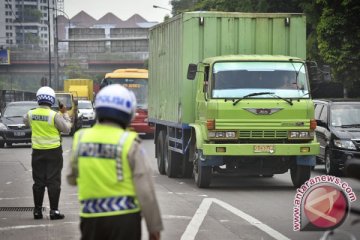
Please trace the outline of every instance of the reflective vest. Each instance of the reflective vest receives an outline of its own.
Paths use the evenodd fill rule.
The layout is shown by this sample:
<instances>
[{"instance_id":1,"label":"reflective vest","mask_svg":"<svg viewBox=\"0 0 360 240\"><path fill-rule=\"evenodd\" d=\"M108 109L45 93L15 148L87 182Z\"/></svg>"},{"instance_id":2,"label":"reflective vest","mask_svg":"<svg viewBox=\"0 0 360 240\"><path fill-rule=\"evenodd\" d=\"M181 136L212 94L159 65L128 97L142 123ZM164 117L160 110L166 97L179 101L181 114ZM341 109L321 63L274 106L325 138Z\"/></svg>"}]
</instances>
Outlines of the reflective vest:
<instances>
[{"instance_id":1,"label":"reflective vest","mask_svg":"<svg viewBox=\"0 0 360 240\"><path fill-rule=\"evenodd\" d=\"M48 108L37 108L28 112L28 117L32 131L32 149L40 149L42 150L47 149L53 149L59 147L61 144L61 137L59 132L55 126L55 118L56 112Z\"/></svg>"},{"instance_id":2,"label":"reflective vest","mask_svg":"<svg viewBox=\"0 0 360 240\"><path fill-rule=\"evenodd\" d=\"M127 156L134 140L138 135L134 132L124 131L123 129L105 125L97 124L93 128L80 130L74 135L73 150L73 163L78 170L77 187L78 185L78 197L81 204L81 208L80 217L95 217L112 216L140 212L140 207L136 195L134 184L132 179L132 175Z\"/></svg>"}]
</instances>

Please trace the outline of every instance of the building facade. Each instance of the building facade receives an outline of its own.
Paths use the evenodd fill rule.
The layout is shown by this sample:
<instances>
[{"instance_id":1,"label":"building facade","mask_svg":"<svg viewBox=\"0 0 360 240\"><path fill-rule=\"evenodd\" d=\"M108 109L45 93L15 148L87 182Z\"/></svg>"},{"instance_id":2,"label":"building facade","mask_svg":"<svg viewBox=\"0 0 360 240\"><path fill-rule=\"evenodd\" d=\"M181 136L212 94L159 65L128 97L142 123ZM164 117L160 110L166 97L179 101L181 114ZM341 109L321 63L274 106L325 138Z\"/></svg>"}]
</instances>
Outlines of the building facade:
<instances>
[{"instance_id":1,"label":"building facade","mask_svg":"<svg viewBox=\"0 0 360 240\"><path fill-rule=\"evenodd\" d=\"M0 0L0 47L12 49L31 49L44 51L48 51L50 40L50 48L53 49L54 40L53 36L54 32L55 0Z\"/></svg>"}]
</instances>

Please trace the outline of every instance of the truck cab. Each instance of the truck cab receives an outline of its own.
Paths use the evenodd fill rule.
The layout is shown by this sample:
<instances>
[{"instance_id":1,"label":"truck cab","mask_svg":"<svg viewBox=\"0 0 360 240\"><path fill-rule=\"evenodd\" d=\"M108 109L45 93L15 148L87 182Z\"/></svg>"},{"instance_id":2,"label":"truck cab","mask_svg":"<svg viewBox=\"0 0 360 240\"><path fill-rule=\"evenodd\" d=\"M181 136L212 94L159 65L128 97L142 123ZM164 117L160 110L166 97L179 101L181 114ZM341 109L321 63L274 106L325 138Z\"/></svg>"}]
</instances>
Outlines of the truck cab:
<instances>
[{"instance_id":1,"label":"truck cab","mask_svg":"<svg viewBox=\"0 0 360 240\"><path fill-rule=\"evenodd\" d=\"M291 170L292 179L295 186L299 186L310 177L310 166L315 165L315 156L319 151L319 145L316 141L314 132L316 125L314 114L313 102L310 98L308 77L305 62L298 58L283 56L271 56L239 55L208 58L199 63L196 72L191 67L188 76L193 79L195 72L197 83L196 94L195 123L189 125L194 128L196 134L195 151L199 155L196 174L208 175L202 184L207 185L210 178L210 172L234 172L252 175L259 175L270 176ZM210 159L206 161L201 159Z\"/></svg>"}]
</instances>

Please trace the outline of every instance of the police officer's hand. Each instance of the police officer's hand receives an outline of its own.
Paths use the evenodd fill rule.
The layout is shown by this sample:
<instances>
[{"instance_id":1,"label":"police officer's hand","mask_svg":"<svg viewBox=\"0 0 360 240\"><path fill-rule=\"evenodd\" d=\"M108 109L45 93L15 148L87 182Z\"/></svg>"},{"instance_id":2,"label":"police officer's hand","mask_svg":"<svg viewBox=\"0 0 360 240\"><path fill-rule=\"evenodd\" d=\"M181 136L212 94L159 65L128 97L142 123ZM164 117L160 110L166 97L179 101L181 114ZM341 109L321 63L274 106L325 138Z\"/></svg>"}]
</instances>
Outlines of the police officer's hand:
<instances>
[{"instance_id":1,"label":"police officer's hand","mask_svg":"<svg viewBox=\"0 0 360 240\"><path fill-rule=\"evenodd\" d=\"M59 107L60 112L62 113L66 113L67 111L66 106L62 105L60 109Z\"/></svg>"},{"instance_id":2,"label":"police officer's hand","mask_svg":"<svg viewBox=\"0 0 360 240\"><path fill-rule=\"evenodd\" d=\"M153 232L149 234L149 240L160 240L160 232Z\"/></svg>"}]
</instances>

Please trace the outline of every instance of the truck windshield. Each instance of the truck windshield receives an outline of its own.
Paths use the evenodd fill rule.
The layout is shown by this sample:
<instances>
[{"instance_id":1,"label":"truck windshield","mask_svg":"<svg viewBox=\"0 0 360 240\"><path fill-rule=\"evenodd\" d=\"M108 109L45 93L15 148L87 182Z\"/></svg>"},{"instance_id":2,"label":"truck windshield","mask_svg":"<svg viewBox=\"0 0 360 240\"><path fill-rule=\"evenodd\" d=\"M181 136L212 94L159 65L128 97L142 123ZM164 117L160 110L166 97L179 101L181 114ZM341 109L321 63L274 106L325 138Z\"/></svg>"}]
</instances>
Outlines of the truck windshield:
<instances>
[{"instance_id":1,"label":"truck windshield","mask_svg":"<svg viewBox=\"0 0 360 240\"><path fill-rule=\"evenodd\" d=\"M272 92L277 95L284 98L309 98L308 89L308 84L305 66L300 62L218 62L213 65L212 82L212 98L241 98L247 95L257 92ZM256 95L251 98L272 98L268 95Z\"/></svg>"},{"instance_id":2,"label":"truck windshield","mask_svg":"<svg viewBox=\"0 0 360 240\"><path fill-rule=\"evenodd\" d=\"M133 91L136 97L138 107L147 109L147 103L148 105L147 98L147 89L148 83L147 79L133 78L108 78L107 81L111 84L120 84L132 91Z\"/></svg>"}]
</instances>

